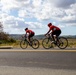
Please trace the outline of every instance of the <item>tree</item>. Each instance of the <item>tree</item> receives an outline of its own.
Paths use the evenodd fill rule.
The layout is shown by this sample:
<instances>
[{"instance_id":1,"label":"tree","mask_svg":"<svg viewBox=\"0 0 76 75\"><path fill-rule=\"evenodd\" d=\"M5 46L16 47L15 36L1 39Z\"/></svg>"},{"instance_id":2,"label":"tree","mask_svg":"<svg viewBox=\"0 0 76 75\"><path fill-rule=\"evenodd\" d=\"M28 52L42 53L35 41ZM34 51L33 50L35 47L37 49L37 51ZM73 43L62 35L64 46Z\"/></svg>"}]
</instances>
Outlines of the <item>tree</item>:
<instances>
[{"instance_id":1,"label":"tree","mask_svg":"<svg viewBox=\"0 0 76 75\"><path fill-rule=\"evenodd\" d=\"M3 26L1 22L0 23L0 33L3 32Z\"/></svg>"},{"instance_id":2,"label":"tree","mask_svg":"<svg viewBox=\"0 0 76 75\"><path fill-rule=\"evenodd\" d=\"M8 33L7 35L4 31L3 33L3 25L0 21L0 40L7 40L8 38Z\"/></svg>"}]
</instances>

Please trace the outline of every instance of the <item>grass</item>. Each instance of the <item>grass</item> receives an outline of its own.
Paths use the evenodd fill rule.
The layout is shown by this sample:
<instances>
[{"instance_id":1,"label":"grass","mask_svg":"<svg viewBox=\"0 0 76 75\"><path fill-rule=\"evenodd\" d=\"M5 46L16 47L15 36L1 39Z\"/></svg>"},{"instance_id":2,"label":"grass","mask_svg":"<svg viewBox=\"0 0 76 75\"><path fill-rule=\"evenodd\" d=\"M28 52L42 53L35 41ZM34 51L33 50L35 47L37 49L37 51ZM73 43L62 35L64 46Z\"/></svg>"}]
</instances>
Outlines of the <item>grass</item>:
<instances>
[{"instance_id":1,"label":"grass","mask_svg":"<svg viewBox=\"0 0 76 75\"><path fill-rule=\"evenodd\" d=\"M68 47L72 48L76 48L76 39L68 39Z\"/></svg>"},{"instance_id":2,"label":"grass","mask_svg":"<svg viewBox=\"0 0 76 75\"><path fill-rule=\"evenodd\" d=\"M0 46L13 46L15 48L20 48L20 40L16 40L16 42L15 43L9 42L11 43L6 43L0 44ZM68 47L71 48L76 48L76 39L68 39ZM42 40L39 40L40 46L40 48L43 48L42 44ZM30 47L29 45L28 47Z\"/></svg>"}]
</instances>

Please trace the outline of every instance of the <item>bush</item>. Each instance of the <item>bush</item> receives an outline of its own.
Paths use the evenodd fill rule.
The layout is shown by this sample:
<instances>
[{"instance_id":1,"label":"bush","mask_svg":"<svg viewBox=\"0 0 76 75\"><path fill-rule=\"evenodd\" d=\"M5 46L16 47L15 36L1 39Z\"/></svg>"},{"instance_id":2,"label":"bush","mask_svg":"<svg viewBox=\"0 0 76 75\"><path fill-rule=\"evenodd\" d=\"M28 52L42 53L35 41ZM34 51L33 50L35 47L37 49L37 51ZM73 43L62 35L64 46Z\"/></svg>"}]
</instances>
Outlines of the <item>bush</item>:
<instances>
[{"instance_id":1,"label":"bush","mask_svg":"<svg viewBox=\"0 0 76 75\"><path fill-rule=\"evenodd\" d=\"M8 42L13 43L15 43L17 41L15 40L16 39L10 38Z\"/></svg>"}]
</instances>

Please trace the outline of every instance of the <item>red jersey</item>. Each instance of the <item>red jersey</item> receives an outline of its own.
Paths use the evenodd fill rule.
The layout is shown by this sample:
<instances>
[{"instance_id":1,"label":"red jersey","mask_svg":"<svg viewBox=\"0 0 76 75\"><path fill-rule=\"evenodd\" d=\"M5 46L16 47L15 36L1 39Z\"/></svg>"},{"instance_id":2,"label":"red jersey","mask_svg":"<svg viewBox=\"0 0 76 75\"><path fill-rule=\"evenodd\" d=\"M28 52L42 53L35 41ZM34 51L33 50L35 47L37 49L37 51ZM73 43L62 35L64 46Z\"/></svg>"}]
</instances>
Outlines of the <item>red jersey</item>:
<instances>
[{"instance_id":1,"label":"red jersey","mask_svg":"<svg viewBox=\"0 0 76 75\"><path fill-rule=\"evenodd\" d=\"M52 32L56 30L60 30L60 28L53 25L52 25L48 28L51 28L49 29L53 31Z\"/></svg>"},{"instance_id":2,"label":"red jersey","mask_svg":"<svg viewBox=\"0 0 76 75\"><path fill-rule=\"evenodd\" d=\"M26 33L33 34L35 33L31 30L26 30Z\"/></svg>"}]
</instances>

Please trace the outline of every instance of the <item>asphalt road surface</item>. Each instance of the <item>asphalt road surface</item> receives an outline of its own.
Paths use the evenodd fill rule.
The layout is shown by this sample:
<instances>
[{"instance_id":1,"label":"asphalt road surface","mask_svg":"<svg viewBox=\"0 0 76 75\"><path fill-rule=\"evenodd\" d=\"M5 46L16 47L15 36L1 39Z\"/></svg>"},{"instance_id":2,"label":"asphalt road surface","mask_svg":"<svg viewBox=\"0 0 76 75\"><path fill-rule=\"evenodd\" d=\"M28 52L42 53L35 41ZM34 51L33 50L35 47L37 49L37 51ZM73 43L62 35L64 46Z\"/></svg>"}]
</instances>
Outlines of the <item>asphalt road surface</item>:
<instances>
[{"instance_id":1,"label":"asphalt road surface","mask_svg":"<svg viewBox=\"0 0 76 75\"><path fill-rule=\"evenodd\" d=\"M30 49L23 50L21 49L0 49L0 75L76 75L76 49L68 49L64 50L54 49L44 50L46 49L36 49L38 50Z\"/></svg>"}]
</instances>

